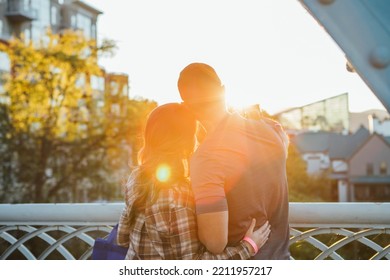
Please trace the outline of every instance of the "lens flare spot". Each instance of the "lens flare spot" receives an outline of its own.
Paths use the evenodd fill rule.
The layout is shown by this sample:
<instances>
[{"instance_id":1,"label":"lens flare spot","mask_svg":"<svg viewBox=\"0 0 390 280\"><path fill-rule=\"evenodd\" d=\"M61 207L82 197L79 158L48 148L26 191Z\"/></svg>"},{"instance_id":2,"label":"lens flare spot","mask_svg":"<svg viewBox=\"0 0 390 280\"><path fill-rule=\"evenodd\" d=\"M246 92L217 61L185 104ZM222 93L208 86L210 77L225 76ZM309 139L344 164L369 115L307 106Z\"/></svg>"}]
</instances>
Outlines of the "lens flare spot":
<instances>
[{"instance_id":1,"label":"lens flare spot","mask_svg":"<svg viewBox=\"0 0 390 280\"><path fill-rule=\"evenodd\" d=\"M163 182L167 182L169 179L171 174L171 170L169 166L165 164L159 165L156 171L156 177L158 181Z\"/></svg>"}]
</instances>

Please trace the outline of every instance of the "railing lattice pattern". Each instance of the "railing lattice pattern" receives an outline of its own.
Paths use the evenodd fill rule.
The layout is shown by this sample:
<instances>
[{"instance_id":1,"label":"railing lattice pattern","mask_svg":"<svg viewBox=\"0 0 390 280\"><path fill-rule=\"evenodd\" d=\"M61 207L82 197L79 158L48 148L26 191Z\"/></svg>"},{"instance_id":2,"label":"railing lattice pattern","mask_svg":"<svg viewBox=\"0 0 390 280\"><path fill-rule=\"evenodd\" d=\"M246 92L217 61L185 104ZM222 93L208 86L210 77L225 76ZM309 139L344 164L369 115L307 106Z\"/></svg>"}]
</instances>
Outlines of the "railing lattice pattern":
<instances>
[{"instance_id":1,"label":"railing lattice pattern","mask_svg":"<svg viewBox=\"0 0 390 280\"><path fill-rule=\"evenodd\" d=\"M83 260L90 259L92 252L92 247L96 238L106 236L117 222L124 205L120 203L110 204L54 204L0 205L0 259L36 259L41 260L50 259ZM390 203L344 203L290 203L290 247L293 259L313 259L318 260L331 259L335 260L350 259L390 260Z\"/></svg>"}]
</instances>

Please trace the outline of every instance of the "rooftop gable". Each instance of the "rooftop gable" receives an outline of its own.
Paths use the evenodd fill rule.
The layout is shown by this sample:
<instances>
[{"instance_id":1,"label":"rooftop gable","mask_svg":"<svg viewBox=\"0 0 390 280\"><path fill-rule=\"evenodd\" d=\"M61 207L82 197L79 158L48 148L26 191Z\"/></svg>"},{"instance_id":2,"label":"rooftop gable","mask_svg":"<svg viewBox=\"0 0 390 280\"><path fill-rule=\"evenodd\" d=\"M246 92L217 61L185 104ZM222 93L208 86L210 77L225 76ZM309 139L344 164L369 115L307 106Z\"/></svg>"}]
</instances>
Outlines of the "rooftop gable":
<instances>
[{"instance_id":1,"label":"rooftop gable","mask_svg":"<svg viewBox=\"0 0 390 280\"><path fill-rule=\"evenodd\" d=\"M307 133L303 133L299 134L293 138L291 142L296 145L296 146L300 152L304 153L315 152L326 152L329 148L329 134L331 133L325 132L305 132Z\"/></svg>"},{"instance_id":2,"label":"rooftop gable","mask_svg":"<svg viewBox=\"0 0 390 280\"><path fill-rule=\"evenodd\" d=\"M375 133L374 133L364 141L363 142L362 144L358 146L355 150L349 157L349 159L351 159L369 143L374 138L378 138L384 143L386 147L390 149L390 143L386 138L388 137L383 137L382 135Z\"/></svg>"},{"instance_id":3,"label":"rooftop gable","mask_svg":"<svg viewBox=\"0 0 390 280\"><path fill-rule=\"evenodd\" d=\"M291 142L296 145L299 151L303 153L316 152L328 152L330 158L337 159L348 159L364 141L369 138L370 134L366 128L362 127L354 134L346 135L337 133L325 132L319 132L315 133L313 132L303 133L296 136Z\"/></svg>"}]
</instances>

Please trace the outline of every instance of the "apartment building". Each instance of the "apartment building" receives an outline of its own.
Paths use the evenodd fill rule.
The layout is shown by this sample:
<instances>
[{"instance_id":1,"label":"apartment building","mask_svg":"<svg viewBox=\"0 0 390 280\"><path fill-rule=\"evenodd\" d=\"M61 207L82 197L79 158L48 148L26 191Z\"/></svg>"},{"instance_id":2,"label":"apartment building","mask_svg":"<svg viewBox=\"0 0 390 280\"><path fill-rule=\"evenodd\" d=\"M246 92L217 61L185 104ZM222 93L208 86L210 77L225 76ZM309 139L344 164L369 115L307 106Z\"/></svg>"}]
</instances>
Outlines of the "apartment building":
<instances>
[{"instance_id":1,"label":"apartment building","mask_svg":"<svg viewBox=\"0 0 390 280\"><path fill-rule=\"evenodd\" d=\"M9 40L13 37L23 38L28 42L38 42L43 39L49 27L53 33L61 33L66 30L80 30L88 39L97 40L98 34L97 23L102 12L83 1L65 0L0 0L0 44L8 45ZM86 101L83 97L78 101L77 109L66 111L59 118L77 120L77 126L78 136L82 138L88 136L88 126L99 127L101 120L110 120L113 124L126 114L129 95L128 76L122 73L110 73L102 69L101 74L93 76L89 73L81 74L75 85L82 89L88 89L92 94L92 106L87 106ZM10 99L4 88L6 76L13 74L12 69L13 63L5 52L0 52L0 115L6 106L10 103ZM4 159L0 168L0 179L0 197L2 192L7 192L7 188L15 187L17 182L12 178L8 169L14 161L11 154L8 159ZM87 184L78 187L72 192L77 193L88 192ZM59 131L59 135L67 135L66 126L63 131ZM0 152L7 149L5 145L0 146ZM30 129L33 129L36 124L39 128L39 123L32 123ZM75 201L73 196L69 201ZM111 129L116 127L112 124ZM48 168L47 172L52 173ZM82 122L78 119L82 117Z\"/></svg>"},{"instance_id":2,"label":"apartment building","mask_svg":"<svg viewBox=\"0 0 390 280\"><path fill-rule=\"evenodd\" d=\"M49 27L55 34L69 29L82 31L87 38L97 40L97 26L98 18L103 12L83 1L65 0L0 0L0 43L6 44L9 39L13 36L18 37L24 36L25 40L40 41ZM123 107L123 104L115 104L116 100L120 101L115 93L108 93L106 91L119 89L127 91L120 96L128 96L128 78L127 74L108 73L104 71L103 77L89 76L81 77L78 82L79 87L90 85L95 95L96 105L101 108L105 106L105 103L109 104L111 110L117 112L119 108ZM6 53L0 52L0 103L6 103L5 97L1 95L4 91L3 87L4 83L3 75L11 72L11 63ZM109 98L114 98L106 103Z\"/></svg>"},{"instance_id":3,"label":"apartment building","mask_svg":"<svg viewBox=\"0 0 390 280\"><path fill-rule=\"evenodd\" d=\"M47 28L51 28L55 33L65 29L82 30L88 38L97 39L97 23L98 17L102 12L82 1L62 0L0 0L0 39L7 40L12 36L19 36L23 33L26 39L35 41L40 39L45 32Z\"/></svg>"}]
</instances>

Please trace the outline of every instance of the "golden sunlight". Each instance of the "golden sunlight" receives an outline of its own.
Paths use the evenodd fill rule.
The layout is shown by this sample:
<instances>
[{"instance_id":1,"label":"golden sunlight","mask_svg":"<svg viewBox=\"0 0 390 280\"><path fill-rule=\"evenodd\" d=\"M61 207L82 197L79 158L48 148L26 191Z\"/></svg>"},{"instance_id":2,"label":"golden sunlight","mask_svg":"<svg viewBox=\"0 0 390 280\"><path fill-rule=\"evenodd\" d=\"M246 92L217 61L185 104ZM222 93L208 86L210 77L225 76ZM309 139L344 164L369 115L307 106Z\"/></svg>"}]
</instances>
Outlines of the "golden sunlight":
<instances>
[{"instance_id":1,"label":"golden sunlight","mask_svg":"<svg viewBox=\"0 0 390 280\"><path fill-rule=\"evenodd\" d=\"M225 94L227 106L235 111L242 111L246 108L254 104L253 101L244 94L241 94L246 92L244 91L238 91L242 93L240 94L234 94L236 93L227 89L226 90Z\"/></svg>"},{"instance_id":2,"label":"golden sunlight","mask_svg":"<svg viewBox=\"0 0 390 280\"><path fill-rule=\"evenodd\" d=\"M163 182L167 182L169 180L171 173L171 169L168 165L164 164L160 164L162 165L159 165L156 171L156 177L158 181Z\"/></svg>"}]
</instances>

